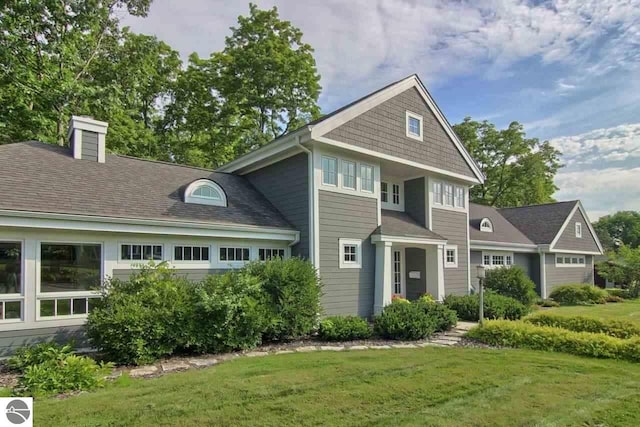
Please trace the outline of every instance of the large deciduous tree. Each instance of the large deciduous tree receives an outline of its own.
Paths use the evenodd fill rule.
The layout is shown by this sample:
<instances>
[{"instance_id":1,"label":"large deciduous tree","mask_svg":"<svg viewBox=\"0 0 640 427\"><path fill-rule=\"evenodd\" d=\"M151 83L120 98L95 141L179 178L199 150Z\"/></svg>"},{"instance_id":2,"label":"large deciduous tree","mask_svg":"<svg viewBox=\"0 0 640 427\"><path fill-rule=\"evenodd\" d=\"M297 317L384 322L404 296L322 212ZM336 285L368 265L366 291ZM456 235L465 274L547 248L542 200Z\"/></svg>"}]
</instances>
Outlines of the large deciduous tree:
<instances>
[{"instance_id":1,"label":"large deciduous tree","mask_svg":"<svg viewBox=\"0 0 640 427\"><path fill-rule=\"evenodd\" d=\"M603 246L608 250L616 249L619 245L624 245L632 248L636 248L640 247L640 212L632 211L621 211L611 215L603 216L593 224L595 230Z\"/></svg>"},{"instance_id":2,"label":"large deciduous tree","mask_svg":"<svg viewBox=\"0 0 640 427\"><path fill-rule=\"evenodd\" d=\"M453 126L455 131L478 164L486 178L485 183L471 188L470 197L472 202L499 207L509 207L545 203L554 201L552 195L557 189L554 183L555 174L561 166L559 159L560 153L547 141L541 141L536 138L527 138L522 125L517 122L512 122L507 129L500 130L487 121L479 122L467 117L462 123Z\"/></svg>"}]
</instances>

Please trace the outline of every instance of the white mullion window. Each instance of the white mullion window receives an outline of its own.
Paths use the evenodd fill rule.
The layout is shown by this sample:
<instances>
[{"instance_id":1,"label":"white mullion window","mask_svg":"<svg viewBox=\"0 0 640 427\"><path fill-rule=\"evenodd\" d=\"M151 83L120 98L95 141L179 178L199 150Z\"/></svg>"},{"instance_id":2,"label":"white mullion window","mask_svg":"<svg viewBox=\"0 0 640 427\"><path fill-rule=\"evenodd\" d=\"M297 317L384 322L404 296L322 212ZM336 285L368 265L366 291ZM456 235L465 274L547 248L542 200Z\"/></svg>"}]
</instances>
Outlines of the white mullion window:
<instances>
[{"instance_id":1,"label":"white mullion window","mask_svg":"<svg viewBox=\"0 0 640 427\"><path fill-rule=\"evenodd\" d=\"M23 289L24 273L24 250L22 241L0 241L0 322L18 322L23 320L24 306L24 293Z\"/></svg>"},{"instance_id":2,"label":"white mullion window","mask_svg":"<svg viewBox=\"0 0 640 427\"><path fill-rule=\"evenodd\" d=\"M443 204L443 183L439 181L434 181L433 184L433 200L434 204L441 205Z\"/></svg>"},{"instance_id":3,"label":"white mullion window","mask_svg":"<svg viewBox=\"0 0 640 427\"><path fill-rule=\"evenodd\" d=\"M210 262L210 250L209 246L202 246L180 245L174 245L174 256L173 260L176 262Z\"/></svg>"},{"instance_id":4,"label":"white mullion window","mask_svg":"<svg viewBox=\"0 0 640 427\"><path fill-rule=\"evenodd\" d=\"M226 247L219 247L219 262L245 262L250 260L250 248L244 247L233 247L230 246Z\"/></svg>"},{"instance_id":5,"label":"white mullion window","mask_svg":"<svg viewBox=\"0 0 640 427\"><path fill-rule=\"evenodd\" d=\"M567 267L582 268L586 267L586 256L582 255L568 254L556 254L556 267Z\"/></svg>"},{"instance_id":6,"label":"white mullion window","mask_svg":"<svg viewBox=\"0 0 640 427\"><path fill-rule=\"evenodd\" d=\"M465 191L464 187L456 186L455 185L454 202L454 206L458 208L464 208L465 206Z\"/></svg>"},{"instance_id":7,"label":"white mullion window","mask_svg":"<svg viewBox=\"0 0 640 427\"><path fill-rule=\"evenodd\" d=\"M163 261L163 244L137 243L126 243L120 245L120 261Z\"/></svg>"},{"instance_id":8,"label":"white mullion window","mask_svg":"<svg viewBox=\"0 0 640 427\"><path fill-rule=\"evenodd\" d=\"M454 186L451 184L444 184L444 203L446 206L453 207L454 205L454 189L453 191Z\"/></svg>"},{"instance_id":9,"label":"white mullion window","mask_svg":"<svg viewBox=\"0 0 640 427\"><path fill-rule=\"evenodd\" d=\"M365 164L360 164L360 171L361 191L369 193L374 193L374 170L373 166Z\"/></svg>"},{"instance_id":10,"label":"white mullion window","mask_svg":"<svg viewBox=\"0 0 640 427\"><path fill-rule=\"evenodd\" d=\"M362 268L362 240L358 239L347 239L341 238L339 241L339 266L341 269L348 268Z\"/></svg>"},{"instance_id":11,"label":"white mullion window","mask_svg":"<svg viewBox=\"0 0 640 427\"><path fill-rule=\"evenodd\" d=\"M576 222L575 225L575 237L578 238L582 238L582 225L580 222Z\"/></svg>"},{"instance_id":12,"label":"white mullion window","mask_svg":"<svg viewBox=\"0 0 640 427\"><path fill-rule=\"evenodd\" d=\"M384 203L388 203L389 199L388 194L389 196L388 187L388 183L386 182L381 182L381 202Z\"/></svg>"},{"instance_id":13,"label":"white mullion window","mask_svg":"<svg viewBox=\"0 0 640 427\"><path fill-rule=\"evenodd\" d=\"M399 250L393 250L393 277L394 295L404 296L403 290L402 265L402 252Z\"/></svg>"},{"instance_id":14,"label":"white mullion window","mask_svg":"<svg viewBox=\"0 0 640 427\"><path fill-rule=\"evenodd\" d=\"M482 263L485 267L490 268L505 267L509 267L513 265L514 261L514 257L513 253L503 252L483 252L482 257Z\"/></svg>"},{"instance_id":15,"label":"white mullion window","mask_svg":"<svg viewBox=\"0 0 640 427\"><path fill-rule=\"evenodd\" d=\"M342 160L342 187L346 189L352 190L356 190L356 163L352 161Z\"/></svg>"},{"instance_id":16,"label":"white mullion window","mask_svg":"<svg viewBox=\"0 0 640 427\"><path fill-rule=\"evenodd\" d=\"M338 183L338 173L337 168L338 162L337 158L333 157L326 156L322 156L321 160L322 164L322 184L337 187Z\"/></svg>"},{"instance_id":17,"label":"white mullion window","mask_svg":"<svg viewBox=\"0 0 640 427\"><path fill-rule=\"evenodd\" d=\"M280 258L285 259L285 249L281 248L258 248L258 260L263 261L269 260L275 258Z\"/></svg>"},{"instance_id":18,"label":"white mullion window","mask_svg":"<svg viewBox=\"0 0 640 427\"><path fill-rule=\"evenodd\" d=\"M444 254L445 258L445 268L458 268L458 249L457 245L446 245Z\"/></svg>"}]
</instances>

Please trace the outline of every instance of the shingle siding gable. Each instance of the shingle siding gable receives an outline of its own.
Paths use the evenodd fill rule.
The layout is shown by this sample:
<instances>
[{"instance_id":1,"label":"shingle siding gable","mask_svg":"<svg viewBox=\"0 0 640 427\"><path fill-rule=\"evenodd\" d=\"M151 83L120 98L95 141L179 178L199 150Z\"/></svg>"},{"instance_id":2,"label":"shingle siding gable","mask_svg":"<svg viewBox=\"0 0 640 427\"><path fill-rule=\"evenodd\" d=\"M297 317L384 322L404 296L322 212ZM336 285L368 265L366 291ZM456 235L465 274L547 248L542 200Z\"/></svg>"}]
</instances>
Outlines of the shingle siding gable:
<instances>
[{"instance_id":1,"label":"shingle siding gable","mask_svg":"<svg viewBox=\"0 0 640 427\"><path fill-rule=\"evenodd\" d=\"M577 209L556 243L555 248L557 250L568 250L594 252L599 252L599 249L593 235L592 234L589 229L587 220L579 209ZM582 225L582 238L575 237L575 226L576 222L580 222Z\"/></svg>"},{"instance_id":2,"label":"shingle siding gable","mask_svg":"<svg viewBox=\"0 0 640 427\"><path fill-rule=\"evenodd\" d=\"M365 112L324 135L327 138L434 167L475 178L475 175L462 155L415 87L412 87L377 106ZM423 141L419 141L406 136L406 114L407 110L420 115L423 119Z\"/></svg>"}]
</instances>

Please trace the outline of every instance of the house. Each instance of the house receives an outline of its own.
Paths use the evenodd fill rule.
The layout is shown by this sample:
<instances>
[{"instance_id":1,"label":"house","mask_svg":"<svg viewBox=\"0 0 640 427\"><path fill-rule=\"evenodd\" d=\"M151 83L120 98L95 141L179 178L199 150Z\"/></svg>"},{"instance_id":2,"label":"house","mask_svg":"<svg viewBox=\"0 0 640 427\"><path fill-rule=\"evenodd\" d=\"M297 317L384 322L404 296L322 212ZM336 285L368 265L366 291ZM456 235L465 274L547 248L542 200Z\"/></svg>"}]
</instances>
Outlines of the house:
<instances>
[{"instance_id":1,"label":"house","mask_svg":"<svg viewBox=\"0 0 640 427\"><path fill-rule=\"evenodd\" d=\"M538 294L543 298L547 297L555 286L571 283L583 283L594 284L594 269L595 257L603 253L603 249L580 201L563 202L501 209L471 203L469 228L470 240L470 256L472 265L482 265L488 268L516 265L524 270L536 285ZM472 287L477 288L478 278L472 278Z\"/></svg>"},{"instance_id":2,"label":"house","mask_svg":"<svg viewBox=\"0 0 640 427\"><path fill-rule=\"evenodd\" d=\"M593 234L597 249L570 242L569 226L561 223L540 237L531 222L548 221L536 207L499 210L469 204L468 188L484 181L484 177L417 76L412 75L366 96L213 171L111 154L105 152L108 124L75 115L69 125L69 148L29 142L0 146L0 168L4 173L0 195L0 355L22 344L50 338L82 337L83 324L97 296L92 286L110 277L125 278L142 263L166 261L180 273L194 280L244 265L248 261L299 255L312 261L323 281L322 302L325 314L350 314L368 317L378 312L398 294L412 299L426 292L441 300L447 294L468 294L474 287L475 266L491 251L491 265L498 265L499 252L505 254L504 262L524 263L544 292L556 283L574 278L557 265L573 263L573 256L554 263L556 253L585 254L582 264L601 247ZM565 217L578 215L585 234L593 232L580 204L562 205ZM484 232L485 216L492 223L493 233Z\"/></svg>"}]
</instances>

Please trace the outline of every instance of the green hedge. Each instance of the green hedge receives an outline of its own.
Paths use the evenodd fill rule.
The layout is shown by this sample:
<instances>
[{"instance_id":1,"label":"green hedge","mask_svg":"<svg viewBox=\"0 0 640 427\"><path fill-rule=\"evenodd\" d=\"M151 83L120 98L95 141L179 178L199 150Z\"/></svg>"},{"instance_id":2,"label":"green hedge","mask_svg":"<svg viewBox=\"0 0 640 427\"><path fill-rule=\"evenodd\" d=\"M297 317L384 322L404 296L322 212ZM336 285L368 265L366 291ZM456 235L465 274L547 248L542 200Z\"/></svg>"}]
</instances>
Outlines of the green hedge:
<instances>
[{"instance_id":1,"label":"green hedge","mask_svg":"<svg viewBox=\"0 0 640 427\"><path fill-rule=\"evenodd\" d=\"M602 304L606 302L607 292L595 286L587 284L569 284L556 287L555 286L549 296L549 297L562 305Z\"/></svg>"},{"instance_id":2,"label":"green hedge","mask_svg":"<svg viewBox=\"0 0 640 427\"><path fill-rule=\"evenodd\" d=\"M365 319L355 316L333 316L322 320L319 325L318 336L321 340L330 341L345 341L365 339L369 338L372 333L371 329L368 323Z\"/></svg>"},{"instance_id":3,"label":"green hedge","mask_svg":"<svg viewBox=\"0 0 640 427\"><path fill-rule=\"evenodd\" d=\"M505 267L487 270L485 284L486 289L495 291L497 294L510 297L528 306L534 304L538 297L535 290L535 284L527 275L523 269L517 266Z\"/></svg>"},{"instance_id":4,"label":"green hedge","mask_svg":"<svg viewBox=\"0 0 640 427\"><path fill-rule=\"evenodd\" d=\"M621 359L640 363L640 336L629 339L622 339L613 337L600 333L576 332L565 329L546 326L539 326L520 321L511 321L497 320L485 322L484 326L471 329L467 334L468 337L491 345L567 353L580 356L603 358Z\"/></svg>"},{"instance_id":5,"label":"green hedge","mask_svg":"<svg viewBox=\"0 0 640 427\"><path fill-rule=\"evenodd\" d=\"M512 298L496 294L492 292L486 292L484 295L484 315L486 319L505 319L516 320L521 318L528 314L530 310L527 306ZM479 321L479 294L459 296L449 295L445 297L444 304L450 309L456 312L458 318L468 321Z\"/></svg>"},{"instance_id":6,"label":"green hedge","mask_svg":"<svg viewBox=\"0 0 640 427\"><path fill-rule=\"evenodd\" d=\"M526 318L525 322L540 326L547 326L567 329L573 331L580 332L603 333L610 336L625 339L640 335L640 326L632 322L620 320L605 320L584 316L570 316L548 313L539 313Z\"/></svg>"},{"instance_id":7,"label":"green hedge","mask_svg":"<svg viewBox=\"0 0 640 427\"><path fill-rule=\"evenodd\" d=\"M378 336L385 339L400 340L416 340L423 339L431 335L436 331L437 323L436 319L427 315L421 303L413 303L399 300L395 300L385 307L380 315L374 317L374 333Z\"/></svg>"},{"instance_id":8,"label":"green hedge","mask_svg":"<svg viewBox=\"0 0 640 427\"><path fill-rule=\"evenodd\" d=\"M633 299L634 297L632 293L629 289L613 288L607 288L609 289L605 289L605 290L609 295L619 297L625 299Z\"/></svg>"}]
</instances>

